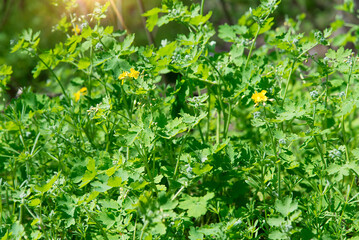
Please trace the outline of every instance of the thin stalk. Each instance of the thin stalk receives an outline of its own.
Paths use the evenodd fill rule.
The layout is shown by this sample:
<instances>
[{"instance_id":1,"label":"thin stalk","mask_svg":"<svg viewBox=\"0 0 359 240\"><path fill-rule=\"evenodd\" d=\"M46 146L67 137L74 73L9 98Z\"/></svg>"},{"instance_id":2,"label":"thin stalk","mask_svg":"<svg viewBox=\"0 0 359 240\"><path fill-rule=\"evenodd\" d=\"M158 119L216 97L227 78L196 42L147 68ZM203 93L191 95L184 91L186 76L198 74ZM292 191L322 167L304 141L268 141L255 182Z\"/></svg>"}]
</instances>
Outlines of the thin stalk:
<instances>
[{"instance_id":1,"label":"thin stalk","mask_svg":"<svg viewBox=\"0 0 359 240\"><path fill-rule=\"evenodd\" d=\"M133 240L137 239L134 237L136 237L136 233L137 221L137 213L136 215L135 226L134 227Z\"/></svg>"},{"instance_id":2,"label":"thin stalk","mask_svg":"<svg viewBox=\"0 0 359 240\"><path fill-rule=\"evenodd\" d=\"M92 86L91 81L91 77L93 69L93 48L91 44L90 53L90 68L88 76L88 82L89 80L88 89L88 94L91 98Z\"/></svg>"},{"instance_id":3,"label":"thin stalk","mask_svg":"<svg viewBox=\"0 0 359 240\"><path fill-rule=\"evenodd\" d=\"M294 66L296 62L296 60L292 62L292 66L291 66L289 74L286 85L283 99L282 105L283 107L286 98L287 92L289 85L290 80L293 72Z\"/></svg>"},{"instance_id":4,"label":"thin stalk","mask_svg":"<svg viewBox=\"0 0 359 240\"><path fill-rule=\"evenodd\" d=\"M201 2L201 6L200 15L203 15L203 11L204 5L205 0L202 0Z\"/></svg>"},{"instance_id":5,"label":"thin stalk","mask_svg":"<svg viewBox=\"0 0 359 240\"><path fill-rule=\"evenodd\" d=\"M2 205L2 178L0 178L0 227L2 224L2 214L3 210Z\"/></svg>"},{"instance_id":6,"label":"thin stalk","mask_svg":"<svg viewBox=\"0 0 359 240\"><path fill-rule=\"evenodd\" d=\"M350 194L351 191L354 183L355 177L353 177L352 181L350 186L348 185L347 195L345 201L344 206L342 210L339 222L339 228L337 229L340 229L340 236L342 236L341 232L342 230L342 228L341 228L343 216L345 212L346 207L348 203L348 201Z\"/></svg>"},{"instance_id":7,"label":"thin stalk","mask_svg":"<svg viewBox=\"0 0 359 240\"><path fill-rule=\"evenodd\" d=\"M143 237L145 230L147 227L149 223L147 220L146 220L144 225L141 231L140 240L144 239L143 238Z\"/></svg>"},{"instance_id":8,"label":"thin stalk","mask_svg":"<svg viewBox=\"0 0 359 240\"><path fill-rule=\"evenodd\" d=\"M122 15L117 8L117 7L114 1L112 0L110 0L111 5L115 13L117 18L121 24L122 25L122 29L126 30L127 33L130 33L126 25L122 16Z\"/></svg>"},{"instance_id":9,"label":"thin stalk","mask_svg":"<svg viewBox=\"0 0 359 240\"><path fill-rule=\"evenodd\" d=\"M127 97L127 95L122 86L123 85L120 85L122 93L123 93L124 98L123 100L125 104L124 103L128 116L129 120L132 121L132 114L130 110L128 105L126 95ZM130 148L128 146L126 149L126 161L130 160L129 159L130 152Z\"/></svg>"},{"instance_id":10,"label":"thin stalk","mask_svg":"<svg viewBox=\"0 0 359 240\"><path fill-rule=\"evenodd\" d=\"M171 201L175 200L179 194L183 191L184 187L185 186L182 186L171 199Z\"/></svg>"},{"instance_id":11,"label":"thin stalk","mask_svg":"<svg viewBox=\"0 0 359 240\"><path fill-rule=\"evenodd\" d=\"M87 213L89 217L93 220L101 232L103 237L104 237L105 240L108 240L107 234L106 233L101 226L101 225L92 215L86 208L85 206L84 209Z\"/></svg>"},{"instance_id":12,"label":"thin stalk","mask_svg":"<svg viewBox=\"0 0 359 240\"><path fill-rule=\"evenodd\" d=\"M55 78L61 89L65 97L68 102L69 103L70 103L70 99L67 94L64 87L61 82L60 80L52 69L44 62L40 56L36 54L36 56L46 67Z\"/></svg>"},{"instance_id":13,"label":"thin stalk","mask_svg":"<svg viewBox=\"0 0 359 240\"><path fill-rule=\"evenodd\" d=\"M147 29L146 24L146 19L143 17L141 17L142 22L144 26L147 38L150 45L155 45L154 37L153 36L151 32ZM141 14L142 16L145 12L144 5L142 0L137 0L138 5L140 9Z\"/></svg>"},{"instance_id":14,"label":"thin stalk","mask_svg":"<svg viewBox=\"0 0 359 240\"><path fill-rule=\"evenodd\" d=\"M185 144L187 139L189 135L190 129L188 129L188 130L181 145L180 151L178 156L177 159L176 165L175 167L174 176L173 174L174 179L176 179L176 175L178 170L180 159L183 149L184 145Z\"/></svg>"},{"instance_id":15,"label":"thin stalk","mask_svg":"<svg viewBox=\"0 0 359 240\"><path fill-rule=\"evenodd\" d=\"M217 111L217 119L216 134L216 143L219 144L220 142L220 124L221 126L220 121L221 121L220 116L220 111Z\"/></svg>"},{"instance_id":16,"label":"thin stalk","mask_svg":"<svg viewBox=\"0 0 359 240\"><path fill-rule=\"evenodd\" d=\"M269 132L271 141L272 143L272 149L275 157L275 161L277 164L277 183L278 199L281 199L281 169L280 160L278 160L278 157L276 143L274 139L272 131L267 121L266 122L266 126ZM266 118L266 110L264 106L264 110L265 116Z\"/></svg>"},{"instance_id":17,"label":"thin stalk","mask_svg":"<svg viewBox=\"0 0 359 240\"><path fill-rule=\"evenodd\" d=\"M228 112L227 116L226 125L223 132L224 138L224 139L227 138L229 128L231 115L232 112L231 111L232 104L231 101L229 101Z\"/></svg>"},{"instance_id":18,"label":"thin stalk","mask_svg":"<svg viewBox=\"0 0 359 240\"><path fill-rule=\"evenodd\" d=\"M210 96L209 94L208 101L208 107L207 109L208 113L207 120L207 125L206 140L208 143L209 139L209 134L210 128L211 112ZM209 85L208 87L208 95L209 93Z\"/></svg>"},{"instance_id":19,"label":"thin stalk","mask_svg":"<svg viewBox=\"0 0 359 240\"><path fill-rule=\"evenodd\" d=\"M344 119L344 114L342 117L342 121L341 126L342 124L343 140L345 148L346 157L346 161L349 162L349 149L348 142L346 138L345 124ZM348 93L350 82L353 70L354 66L355 68L356 61L356 57L352 57L353 64L352 62L351 66L350 71L348 78L344 100L346 100Z\"/></svg>"},{"instance_id":20,"label":"thin stalk","mask_svg":"<svg viewBox=\"0 0 359 240\"><path fill-rule=\"evenodd\" d=\"M137 146L138 145L134 143L134 145L136 148L141 157L142 160L145 166L145 168L150 179L151 183L151 185L154 191L158 194L158 191L154 181L154 179L148 163L148 157L146 153L140 151L142 150Z\"/></svg>"},{"instance_id":21,"label":"thin stalk","mask_svg":"<svg viewBox=\"0 0 359 240\"><path fill-rule=\"evenodd\" d=\"M318 151L320 154L322 161L327 169L327 163L325 159L321 149L318 141L316 137L317 136L313 136L313 137L315 141L316 146L318 150Z\"/></svg>"},{"instance_id":22,"label":"thin stalk","mask_svg":"<svg viewBox=\"0 0 359 240\"><path fill-rule=\"evenodd\" d=\"M258 28L252 43L248 54L244 69L246 69L250 58L256 42L257 38L259 34L260 29L261 29L260 25L258 25Z\"/></svg>"}]
</instances>

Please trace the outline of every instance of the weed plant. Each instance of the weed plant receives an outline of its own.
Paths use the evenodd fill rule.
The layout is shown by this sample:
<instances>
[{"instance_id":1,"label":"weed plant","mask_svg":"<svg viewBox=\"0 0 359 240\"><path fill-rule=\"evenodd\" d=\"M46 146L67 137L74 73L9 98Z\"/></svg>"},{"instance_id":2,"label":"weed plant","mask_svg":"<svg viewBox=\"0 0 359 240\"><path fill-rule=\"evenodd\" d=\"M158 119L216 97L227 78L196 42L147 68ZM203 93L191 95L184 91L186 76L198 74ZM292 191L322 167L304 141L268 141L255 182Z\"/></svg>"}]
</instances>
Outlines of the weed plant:
<instances>
[{"instance_id":1,"label":"weed plant","mask_svg":"<svg viewBox=\"0 0 359 240\"><path fill-rule=\"evenodd\" d=\"M72 14L73 5L68 0L67 15L53 28L67 37L49 50L39 49L40 33L26 29L12 48L12 52L28 55L39 62L32 73L35 79L45 70L51 74L48 84L51 94L41 94L28 87L8 105L2 107L0 126L0 239L260 239L358 239L359 223L358 186L359 160L358 135L359 127L357 108L359 97L358 80L359 66L356 51L345 47L350 42L358 46L359 27L339 18L324 31L300 32L300 25L305 16L287 18L283 25L273 28L275 20L272 15L280 2L275 0L263 1L257 8L248 10L235 25L223 24L216 30L210 22L211 13L203 14L203 5L185 6L181 1L165 0L161 7L152 9L144 14L149 32L168 23L186 26L188 33L176 35L172 40L162 39L160 46L133 46L134 35L101 26L101 19L105 18L108 5L100 6L87 16L79 17ZM1 91L5 92L12 73L12 66L2 65L0 69ZM346 1L337 8L354 15L353 1ZM216 42L224 42L230 47L230 51L216 52ZM322 55L312 53L319 45L326 49ZM343 27L348 30L340 35L337 30Z\"/></svg>"}]
</instances>

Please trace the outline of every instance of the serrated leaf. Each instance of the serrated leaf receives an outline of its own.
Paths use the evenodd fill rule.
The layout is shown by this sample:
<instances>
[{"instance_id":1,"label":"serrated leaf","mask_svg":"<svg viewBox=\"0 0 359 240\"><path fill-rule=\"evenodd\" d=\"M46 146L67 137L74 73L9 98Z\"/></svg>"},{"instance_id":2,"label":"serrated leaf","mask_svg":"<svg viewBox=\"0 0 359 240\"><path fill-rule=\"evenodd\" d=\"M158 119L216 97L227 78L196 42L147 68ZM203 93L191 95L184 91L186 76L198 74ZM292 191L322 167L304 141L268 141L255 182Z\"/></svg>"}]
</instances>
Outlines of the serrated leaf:
<instances>
[{"instance_id":1,"label":"serrated leaf","mask_svg":"<svg viewBox=\"0 0 359 240\"><path fill-rule=\"evenodd\" d=\"M60 175L61 173L60 171L56 176L52 177L50 181L44 185L42 186L36 186L34 187L36 190L41 192L42 194L50 190Z\"/></svg>"},{"instance_id":2,"label":"serrated leaf","mask_svg":"<svg viewBox=\"0 0 359 240\"><path fill-rule=\"evenodd\" d=\"M207 206L208 200L212 199L214 197L214 193L208 193L203 197L196 197L186 196L183 198L184 200L180 202L179 207L179 208L187 210L187 213L189 217L195 217L195 218L199 217L203 215L207 212Z\"/></svg>"},{"instance_id":3,"label":"serrated leaf","mask_svg":"<svg viewBox=\"0 0 359 240\"><path fill-rule=\"evenodd\" d=\"M297 210L298 206L298 202L293 202L292 198L288 196L282 200L276 200L275 205L275 209L285 217L289 216L288 215L296 210Z\"/></svg>"},{"instance_id":4,"label":"serrated leaf","mask_svg":"<svg viewBox=\"0 0 359 240\"><path fill-rule=\"evenodd\" d=\"M95 199L99 194L99 192L97 191L93 191L86 200L87 204L88 203Z\"/></svg>"},{"instance_id":5,"label":"serrated leaf","mask_svg":"<svg viewBox=\"0 0 359 240\"><path fill-rule=\"evenodd\" d=\"M122 182L122 179L120 177L114 176L115 177L110 177L108 181L107 185L111 187L117 187L121 186Z\"/></svg>"},{"instance_id":6,"label":"serrated leaf","mask_svg":"<svg viewBox=\"0 0 359 240\"><path fill-rule=\"evenodd\" d=\"M204 174L212 170L213 166L209 165L210 164L206 164L203 166L202 167L200 163L196 163L194 168L192 170L194 174L199 175L199 176Z\"/></svg>"},{"instance_id":7,"label":"serrated leaf","mask_svg":"<svg viewBox=\"0 0 359 240\"><path fill-rule=\"evenodd\" d=\"M268 235L269 240L270 239L277 240L280 240L289 239L286 234L281 232L277 230L272 232Z\"/></svg>"},{"instance_id":8,"label":"serrated leaf","mask_svg":"<svg viewBox=\"0 0 359 240\"><path fill-rule=\"evenodd\" d=\"M268 218L268 224L272 227L280 227L283 222L284 224L285 220L283 217L278 217L276 218Z\"/></svg>"},{"instance_id":9,"label":"serrated leaf","mask_svg":"<svg viewBox=\"0 0 359 240\"><path fill-rule=\"evenodd\" d=\"M84 187L85 186L95 178L97 174L95 160L93 158L89 158L89 160L87 164L87 169L81 180L82 180L81 185L80 183L80 188Z\"/></svg>"}]
</instances>

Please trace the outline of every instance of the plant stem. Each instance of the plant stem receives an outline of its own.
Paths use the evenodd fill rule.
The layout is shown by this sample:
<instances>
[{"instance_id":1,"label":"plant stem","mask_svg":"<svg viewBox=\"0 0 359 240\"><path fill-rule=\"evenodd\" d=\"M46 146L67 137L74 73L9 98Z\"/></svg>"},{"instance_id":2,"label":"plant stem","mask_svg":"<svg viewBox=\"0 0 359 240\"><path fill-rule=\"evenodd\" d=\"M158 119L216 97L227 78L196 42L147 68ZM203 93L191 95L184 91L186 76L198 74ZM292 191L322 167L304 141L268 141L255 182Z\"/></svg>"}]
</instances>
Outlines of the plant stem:
<instances>
[{"instance_id":1,"label":"plant stem","mask_svg":"<svg viewBox=\"0 0 359 240\"><path fill-rule=\"evenodd\" d=\"M224 139L227 138L229 128L231 115L232 111L231 110L232 104L230 99L229 101L228 110L227 119L225 123L226 123L226 125L223 132L224 138Z\"/></svg>"},{"instance_id":2,"label":"plant stem","mask_svg":"<svg viewBox=\"0 0 359 240\"><path fill-rule=\"evenodd\" d=\"M220 126L221 124L220 125L221 118L220 120L221 115L220 117L221 112L218 110L217 111L217 120L216 124L217 122L216 131L216 143L219 144L220 142Z\"/></svg>"},{"instance_id":3,"label":"plant stem","mask_svg":"<svg viewBox=\"0 0 359 240\"><path fill-rule=\"evenodd\" d=\"M201 2L201 6L200 15L203 15L203 11L204 5L205 0L202 0Z\"/></svg>"},{"instance_id":4,"label":"plant stem","mask_svg":"<svg viewBox=\"0 0 359 240\"><path fill-rule=\"evenodd\" d=\"M61 89L65 97L68 102L69 103L70 103L70 99L67 94L64 87L61 82L60 80L52 69L44 62L40 56L36 54L36 56L46 67L55 78Z\"/></svg>"},{"instance_id":5,"label":"plant stem","mask_svg":"<svg viewBox=\"0 0 359 240\"><path fill-rule=\"evenodd\" d=\"M272 131L267 121L265 121L266 123L267 128L269 132L272 144L272 149L275 157L275 161L277 164L277 183L278 199L281 199L281 168L280 161L278 158L276 143L274 139ZM264 110L265 116L266 118L266 110L264 106Z\"/></svg>"},{"instance_id":6,"label":"plant stem","mask_svg":"<svg viewBox=\"0 0 359 240\"><path fill-rule=\"evenodd\" d=\"M292 62L292 66L291 66L289 74L286 85L283 99L282 104L283 107L286 98L287 92L289 85L290 80L293 72L294 66L296 62L296 60Z\"/></svg>"},{"instance_id":7,"label":"plant stem","mask_svg":"<svg viewBox=\"0 0 359 240\"><path fill-rule=\"evenodd\" d=\"M184 145L185 144L189 134L190 130L189 128L188 130L181 145L180 151L178 156L177 159L176 165L175 167L174 176L173 174L174 179L176 179L176 175L178 170L180 159L183 149Z\"/></svg>"},{"instance_id":8,"label":"plant stem","mask_svg":"<svg viewBox=\"0 0 359 240\"><path fill-rule=\"evenodd\" d=\"M146 26L146 19L143 17L141 17L142 22L144 26L147 38L150 45L155 45L154 37L153 36L151 32L150 33ZM139 8L140 8L141 15L145 13L144 5L142 0L137 0Z\"/></svg>"},{"instance_id":9,"label":"plant stem","mask_svg":"<svg viewBox=\"0 0 359 240\"><path fill-rule=\"evenodd\" d=\"M246 69L250 58L256 42L256 40L259 34L259 32L261 28L259 24L258 23L258 28L252 43L248 54L247 59L245 64L244 69Z\"/></svg>"},{"instance_id":10,"label":"plant stem","mask_svg":"<svg viewBox=\"0 0 359 240\"><path fill-rule=\"evenodd\" d=\"M348 142L346 138L345 124L344 119L344 113L342 116L342 123L341 121L342 128L343 140L345 148L346 157L346 161L348 164L349 160L349 149ZM350 72L348 78L344 100L348 99L347 98L350 82L354 66L355 66L356 62L356 57L352 57L351 59L353 62L351 64Z\"/></svg>"},{"instance_id":11,"label":"plant stem","mask_svg":"<svg viewBox=\"0 0 359 240\"><path fill-rule=\"evenodd\" d=\"M211 116L211 106L210 101L209 86L207 87L208 89L208 95L209 93L208 102L208 106L207 110L208 112L207 121L207 125L206 140L208 143L209 139L210 124Z\"/></svg>"},{"instance_id":12,"label":"plant stem","mask_svg":"<svg viewBox=\"0 0 359 240\"><path fill-rule=\"evenodd\" d=\"M106 233L101 226L101 225L92 215L87 209L85 206L84 209L87 213L89 217L93 220L101 232L105 240L108 240L107 234Z\"/></svg>"},{"instance_id":13,"label":"plant stem","mask_svg":"<svg viewBox=\"0 0 359 240\"><path fill-rule=\"evenodd\" d=\"M126 30L127 33L130 33L127 27L121 14L117 8L117 7L114 1L112 0L110 0L111 5L115 13L117 18L121 24L122 25L122 29Z\"/></svg>"}]
</instances>

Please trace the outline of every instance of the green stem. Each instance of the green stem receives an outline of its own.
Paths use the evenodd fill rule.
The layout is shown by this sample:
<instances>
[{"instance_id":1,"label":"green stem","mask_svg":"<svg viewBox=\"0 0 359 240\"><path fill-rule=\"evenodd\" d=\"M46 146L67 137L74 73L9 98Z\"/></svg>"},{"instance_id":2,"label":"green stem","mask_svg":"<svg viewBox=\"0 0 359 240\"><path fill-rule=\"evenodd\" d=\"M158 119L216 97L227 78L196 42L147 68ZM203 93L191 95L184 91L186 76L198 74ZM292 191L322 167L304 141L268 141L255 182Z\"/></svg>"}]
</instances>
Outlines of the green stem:
<instances>
[{"instance_id":1,"label":"green stem","mask_svg":"<svg viewBox=\"0 0 359 240\"><path fill-rule=\"evenodd\" d=\"M277 183L278 199L281 199L281 168L280 161L278 157L276 143L274 139L272 131L267 121L264 122L266 122L266 126L269 132L272 144L272 149L275 157L275 161L277 164ZM264 112L266 118L266 110L264 106Z\"/></svg>"},{"instance_id":2,"label":"green stem","mask_svg":"<svg viewBox=\"0 0 359 240\"><path fill-rule=\"evenodd\" d=\"M55 78L61 89L65 97L68 102L69 103L70 103L70 99L67 94L64 87L61 82L60 80L55 73L42 59L39 55L36 55L36 56L46 67Z\"/></svg>"},{"instance_id":3,"label":"green stem","mask_svg":"<svg viewBox=\"0 0 359 240\"><path fill-rule=\"evenodd\" d=\"M141 150L134 142L134 145L136 148L141 157L142 160L145 166L146 170L151 182L151 185L154 191L158 194L158 191L154 181L154 179L151 172L148 162L148 158L147 153L143 152L141 152Z\"/></svg>"},{"instance_id":4,"label":"green stem","mask_svg":"<svg viewBox=\"0 0 359 240\"><path fill-rule=\"evenodd\" d=\"M176 175L179 167L180 158L183 150L184 144L185 144L187 139L189 135L190 129L188 129L188 130L181 145L179 155L178 155L176 164L174 174L173 176L175 180L176 179Z\"/></svg>"},{"instance_id":5,"label":"green stem","mask_svg":"<svg viewBox=\"0 0 359 240\"><path fill-rule=\"evenodd\" d=\"M202 0L201 3L201 7L200 14L203 15L204 1L206 0Z\"/></svg>"},{"instance_id":6,"label":"green stem","mask_svg":"<svg viewBox=\"0 0 359 240\"><path fill-rule=\"evenodd\" d=\"M313 137L315 141L315 143L319 153L320 153L321 159L325 167L327 168L327 163L325 159L321 149L318 141L316 136L313 136Z\"/></svg>"},{"instance_id":7,"label":"green stem","mask_svg":"<svg viewBox=\"0 0 359 240\"><path fill-rule=\"evenodd\" d=\"M294 66L296 62L296 60L292 62L292 66L291 66L289 74L286 85L283 99L282 105L283 107L286 98L287 92L289 85L290 80L293 72Z\"/></svg>"},{"instance_id":8,"label":"green stem","mask_svg":"<svg viewBox=\"0 0 359 240\"><path fill-rule=\"evenodd\" d=\"M208 95L209 93L208 102L208 106L207 110L208 112L207 121L207 125L206 140L208 143L209 139L210 126L211 114L211 106L210 101L209 86L207 87L208 89Z\"/></svg>"},{"instance_id":9,"label":"green stem","mask_svg":"<svg viewBox=\"0 0 359 240\"><path fill-rule=\"evenodd\" d=\"M224 134L224 139L226 139L228 134L228 130L229 128L231 115L232 111L231 110L232 104L230 100L229 99L228 114L227 113L226 127L225 125L223 136Z\"/></svg>"},{"instance_id":10,"label":"green stem","mask_svg":"<svg viewBox=\"0 0 359 240\"><path fill-rule=\"evenodd\" d=\"M97 218L94 218L90 212L85 208L87 207L84 207L84 209L87 213L89 217L93 220L101 232L105 240L108 240L107 234L106 233L101 226L101 224L95 219Z\"/></svg>"},{"instance_id":11,"label":"green stem","mask_svg":"<svg viewBox=\"0 0 359 240\"><path fill-rule=\"evenodd\" d=\"M216 134L216 143L219 144L220 142L220 120L221 122L220 116L221 118L220 113L222 112L218 111L217 112L217 119Z\"/></svg>"},{"instance_id":12,"label":"green stem","mask_svg":"<svg viewBox=\"0 0 359 240\"><path fill-rule=\"evenodd\" d=\"M346 138L345 124L344 119L344 114L342 117L342 128L343 140L345 148L346 156L346 161L349 162L349 149L348 142ZM353 61L351 65L350 72L348 78L344 100L348 99L347 98L350 82L353 70L354 66L355 68L356 61L356 57L352 57L351 60L352 61Z\"/></svg>"},{"instance_id":13,"label":"green stem","mask_svg":"<svg viewBox=\"0 0 359 240\"><path fill-rule=\"evenodd\" d=\"M258 23L258 28L252 43L248 54L244 69L246 69L252 54L252 52L254 48L254 46L256 42L256 40L259 34L259 32L261 28L259 24Z\"/></svg>"}]
</instances>

